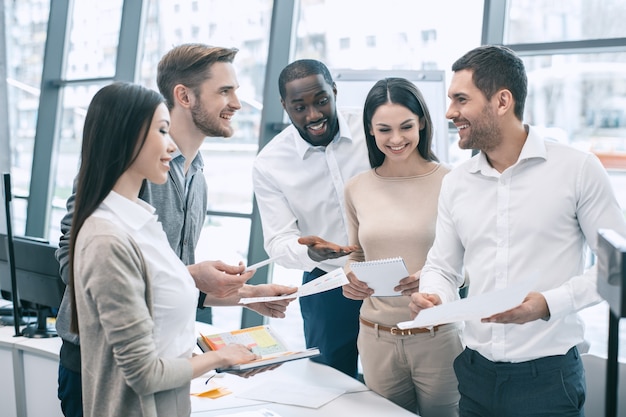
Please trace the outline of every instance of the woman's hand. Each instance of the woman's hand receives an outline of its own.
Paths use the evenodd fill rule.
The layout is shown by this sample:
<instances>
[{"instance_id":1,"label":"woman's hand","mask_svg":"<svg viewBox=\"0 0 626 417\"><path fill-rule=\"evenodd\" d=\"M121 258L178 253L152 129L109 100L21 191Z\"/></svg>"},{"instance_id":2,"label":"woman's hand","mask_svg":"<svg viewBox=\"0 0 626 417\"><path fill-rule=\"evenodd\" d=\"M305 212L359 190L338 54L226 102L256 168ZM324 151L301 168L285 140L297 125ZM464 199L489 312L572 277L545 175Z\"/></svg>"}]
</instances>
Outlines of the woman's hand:
<instances>
[{"instance_id":1,"label":"woman's hand","mask_svg":"<svg viewBox=\"0 0 626 417\"><path fill-rule=\"evenodd\" d=\"M395 286L393 291L401 292L401 294L405 296L409 296L414 293L419 291L419 281L421 273L421 270L420 270L399 281L399 285Z\"/></svg>"},{"instance_id":2,"label":"woman's hand","mask_svg":"<svg viewBox=\"0 0 626 417\"><path fill-rule=\"evenodd\" d=\"M374 294L374 290L370 288L367 284L359 280L353 272L348 272L347 277L350 282L342 287L343 291L343 295L347 298L355 300L362 300Z\"/></svg>"}]
</instances>

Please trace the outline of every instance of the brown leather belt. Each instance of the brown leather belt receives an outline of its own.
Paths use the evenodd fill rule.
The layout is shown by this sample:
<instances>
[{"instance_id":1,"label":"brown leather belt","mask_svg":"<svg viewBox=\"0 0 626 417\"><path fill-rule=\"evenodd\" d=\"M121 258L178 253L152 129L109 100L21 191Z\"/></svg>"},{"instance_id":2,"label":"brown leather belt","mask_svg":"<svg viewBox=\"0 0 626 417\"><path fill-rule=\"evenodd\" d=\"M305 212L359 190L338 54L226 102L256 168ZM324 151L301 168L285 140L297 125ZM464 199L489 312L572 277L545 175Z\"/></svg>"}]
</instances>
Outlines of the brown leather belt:
<instances>
[{"instance_id":1,"label":"brown leather belt","mask_svg":"<svg viewBox=\"0 0 626 417\"><path fill-rule=\"evenodd\" d=\"M359 317L360 322L366 326L373 328L379 331L382 331L390 333L393 335L397 335L401 336L412 335L422 333L431 333L432 336L439 328L439 326L435 326L431 328L417 328L401 329L397 327L389 327L381 325L377 323L371 322L361 317Z\"/></svg>"}]
</instances>

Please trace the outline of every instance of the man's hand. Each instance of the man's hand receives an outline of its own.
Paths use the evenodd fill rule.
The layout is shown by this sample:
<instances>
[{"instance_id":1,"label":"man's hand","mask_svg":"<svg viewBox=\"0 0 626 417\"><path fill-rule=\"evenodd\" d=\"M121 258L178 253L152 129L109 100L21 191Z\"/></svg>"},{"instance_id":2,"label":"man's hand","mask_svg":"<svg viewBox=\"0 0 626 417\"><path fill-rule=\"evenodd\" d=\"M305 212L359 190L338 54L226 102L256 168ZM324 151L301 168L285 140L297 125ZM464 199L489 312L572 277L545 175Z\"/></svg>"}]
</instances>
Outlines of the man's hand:
<instances>
[{"instance_id":1,"label":"man's hand","mask_svg":"<svg viewBox=\"0 0 626 417\"><path fill-rule=\"evenodd\" d=\"M367 284L359 280L353 272L350 272L346 275L350 283L342 286L343 294L346 298L354 300L362 300L374 294L374 290L370 288Z\"/></svg>"},{"instance_id":2,"label":"man's hand","mask_svg":"<svg viewBox=\"0 0 626 417\"><path fill-rule=\"evenodd\" d=\"M241 261L238 266L228 265L221 261L204 261L187 267L194 280L198 289L205 293L213 299L222 299L230 297L237 294L241 287L253 276L255 271L249 271L244 273L245 267Z\"/></svg>"},{"instance_id":3,"label":"man's hand","mask_svg":"<svg viewBox=\"0 0 626 417\"><path fill-rule=\"evenodd\" d=\"M331 242L328 242L317 236L306 236L298 238L298 243L308 246L308 254L311 259L317 262L320 262L325 260L339 258L347 255L360 248L356 245L348 246L341 246Z\"/></svg>"},{"instance_id":4,"label":"man's hand","mask_svg":"<svg viewBox=\"0 0 626 417\"><path fill-rule=\"evenodd\" d=\"M297 291L297 287L292 287L275 284L259 284L257 285L246 285L241 288L239 292L241 298L279 296L292 294ZM247 304L246 307L264 316L275 318L284 318L286 309L290 302L296 298L288 299L265 302Z\"/></svg>"},{"instance_id":5,"label":"man's hand","mask_svg":"<svg viewBox=\"0 0 626 417\"><path fill-rule=\"evenodd\" d=\"M541 293L535 292L530 292L519 306L501 313L498 313L486 318L481 319L481 322L486 323L501 323L505 324L509 323L518 324L522 324L540 319L547 319L551 315L545 298Z\"/></svg>"},{"instance_id":6,"label":"man's hand","mask_svg":"<svg viewBox=\"0 0 626 417\"><path fill-rule=\"evenodd\" d=\"M411 318L414 319L418 315L420 311L441 304L441 300L439 296L435 294L430 294L424 293L416 292L411 295L411 300L409 306L411 313Z\"/></svg>"}]
</instances>

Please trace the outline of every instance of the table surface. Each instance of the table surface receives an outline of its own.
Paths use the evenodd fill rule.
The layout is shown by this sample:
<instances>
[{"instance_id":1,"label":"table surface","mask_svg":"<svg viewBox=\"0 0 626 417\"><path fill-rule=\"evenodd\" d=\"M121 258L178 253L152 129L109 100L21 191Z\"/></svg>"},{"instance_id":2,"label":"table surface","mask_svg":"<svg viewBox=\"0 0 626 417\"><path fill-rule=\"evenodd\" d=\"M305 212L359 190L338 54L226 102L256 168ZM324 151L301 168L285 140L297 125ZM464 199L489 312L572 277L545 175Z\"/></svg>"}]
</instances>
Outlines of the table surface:
<instances>
[{"instance_id":1,"label":"table surface","mask_svg":"<svg viewBox=\"0 0 626 417\"><path fill-rule=\"evenodd\" d=\"M286 363L275 369L245 379L228 374L215 383L233 392L219 399L200 398L192 396L192 417L214 417L256 410L267 409L276 413L281 417L305 417L322 416L327 417L355 415L379 415L387 417L407 417L416 415L405 410L370 390L362 383L330 367L316 363L308 359L304 359ZM307 397L315 396L318 390L344 393L317 408L275 402L255 401L245 397L256 389L262 391L273 390L278 399L287 403L303 396Z\"/></svg>"},{"instance_id":2,"label":"table surface","mask_svg":"<svg viewBox=\"0 0 626 417\"><path fill-rule=\"evenodd\" d=\"M331 417L379 415L387 417L415 417L415 414L409 412L370 390L362 383L330 367L316 363L308 359L303 359L285 363L275 369L255 375L246 379L230 374L211 379L212 383L226 388L233 393L217 399L201 398L192 395L192 417L209 417L224 416L265 409L273 411L281 417ZM319 390L343 392L340 396L316 408L283 403L251 400L243 397L256 390L281 390L284 395L279 401L294 402L301 395L312 397ZM219 328L203 323L197 323L196 327L198 331L207 334L220 332ZM197 386L203 387L206 377L192 381L192 393Z\"/></svg>"},{"instance_id":3,"label":"table surface","mask_svg":"<svg viewBox=\"0 0 626 417\"><path fill-rule=\"evenodd\" d=\"M204 398L192 396L192 417L223 416L266 409L270 410L282 417L298 417L321 416L328 417L352 415L383 415L387 417L401 417L416 416L368 389L364 384L330 367L313 362L309 358L285 363L275 369L260 373L249 378L243 378L230 374L220 374L210 382L228 389L231 393L217 399ZM0 327L0 345L5 349L18 349L32 354L48 361L58 362L58 354L61 343L60 338L32 339L20 336L15 337L13 327ZM319 398L316 394L327 395L332 392L336 397L320 406L316 405L305 406L292 404L298 403L297 398ZM259 401L245 397L254 393L269 389L273 396L280 389L279 402ZM221 330L204 323L197 323L197 330L205 334ZM205 387L206 376L192 380L192 392L199 392L197 387ZM47 375L44 379L53 382L52 392L56 392L56 375ZM58 407L57 401L49 406Z\"/></svg>"}]
</instances>

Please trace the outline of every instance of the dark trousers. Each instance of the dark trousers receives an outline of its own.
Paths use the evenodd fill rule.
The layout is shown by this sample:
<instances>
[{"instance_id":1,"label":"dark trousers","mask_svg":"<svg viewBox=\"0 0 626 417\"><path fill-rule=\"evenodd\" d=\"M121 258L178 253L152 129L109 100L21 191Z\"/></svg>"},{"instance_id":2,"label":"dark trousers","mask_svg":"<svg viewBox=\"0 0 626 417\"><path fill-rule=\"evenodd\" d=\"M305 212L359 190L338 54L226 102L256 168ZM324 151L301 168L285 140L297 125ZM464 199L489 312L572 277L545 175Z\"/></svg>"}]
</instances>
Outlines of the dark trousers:
<instances>
[{"instance_id":1,"label":"dark trousers","mask_svg":"<svg viewBox=\"0 0 626 417\"><path fill-rule=\"evenodd\" d=\"M65 417L83 417L81 382L81 374L64 367L61 363L59 363L58 378L58 397L61 402L61 408Z\"/></svg>"},{"instance_id":2,"label":"dark trousers","mask_svg":"<svg viewBox=\"0 0 626 417\"><path fill-rule=\"evenodd\" d=\"M584 369L577 348L573 347L566 354L546 357L519 363L492 362L468 347L455 359L454 368L458 380L461 397L459 404L460 417L584 417L585 384Z\"/></svg>"},{"instance_id":3,"label":"dark trousers","mask_svg":"<svg viewBox=\"0 0 626 417\"><path fill-rule=\"evenodd\" d=\"M313 295L303 297L299 299L304 325L304 332L307 348L314 347L319 348L321 355L311 360L328 365L352 377L357 377L357 362L358 358L357 339L359 328L359 313L362 302L343 297L342 287ZM323 270L317 268L310 272L305 272L303 276L303 285L325 274Z\"/></svg>"}]
</instances>

